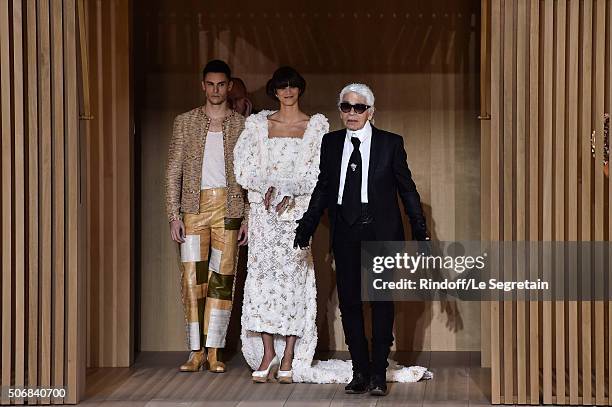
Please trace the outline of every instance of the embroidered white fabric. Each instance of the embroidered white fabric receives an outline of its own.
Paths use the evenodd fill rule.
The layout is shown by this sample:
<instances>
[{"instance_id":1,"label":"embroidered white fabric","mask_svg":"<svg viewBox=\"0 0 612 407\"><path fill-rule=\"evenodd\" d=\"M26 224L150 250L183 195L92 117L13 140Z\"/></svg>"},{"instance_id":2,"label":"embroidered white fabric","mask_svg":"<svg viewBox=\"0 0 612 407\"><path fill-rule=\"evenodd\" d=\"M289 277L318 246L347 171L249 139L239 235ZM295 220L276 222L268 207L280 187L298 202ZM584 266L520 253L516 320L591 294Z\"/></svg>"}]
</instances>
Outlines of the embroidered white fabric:
<instances>
[{"instance_id":1,"label":"embroidered white fabric","mask_svg":"<svg viewBox=\"0 0 612 407\"><path fill-rule=\"evenodd\" d=\"M248 268L244 291L241 336L243 354L251 369L257 369L264 354L260 332L273 333L276 353L283 355L286 335L297 335L293 364L293 380L297 382L326 383L345 383L350 381L352 376L352 361L335 360L313 361L317 342L316 315L316 291L314 265L311 250L293 249L296 224L308 207L311 192L315 187L319 170L320 148L322 137L330 128L325 116L318 114L312 115L302 139L288 137L268 138L267 116L273 111L263 111L247 118L244 130L237 142L234 152L234 169L237 182L247 189L250 202ZM403 367L391 361L386 378L391 381L410 382L431 378L433 374L421 366ZM277 215L273 208L266 210L263 204L263 196L270 186L277 188L272 206L286 196L291 197L291 204L283 214Z\"/></svg>"}]
</instances>

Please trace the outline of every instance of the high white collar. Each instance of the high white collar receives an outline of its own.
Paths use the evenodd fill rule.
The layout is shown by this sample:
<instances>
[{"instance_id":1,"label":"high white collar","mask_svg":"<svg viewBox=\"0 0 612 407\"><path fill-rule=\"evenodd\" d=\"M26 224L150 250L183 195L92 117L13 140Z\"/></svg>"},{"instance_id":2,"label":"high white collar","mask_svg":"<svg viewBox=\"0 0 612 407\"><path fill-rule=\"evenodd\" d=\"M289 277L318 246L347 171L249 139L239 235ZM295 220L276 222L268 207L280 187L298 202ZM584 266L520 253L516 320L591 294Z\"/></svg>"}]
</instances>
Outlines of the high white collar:
<instances>
[{"instance_id":1,"label":"high white collar","mask_svg":"<svg viewBox=\"0 0 612 407\"><path fill-rule=\"evenodd\" d=\"M360 141L362 143L369 137L371 136L372 132L372 127L369 120L368 120L362 128L354 131L347 128L346 135L350 142L350 137L357 137Z\"/></svg>"}]
</instances>

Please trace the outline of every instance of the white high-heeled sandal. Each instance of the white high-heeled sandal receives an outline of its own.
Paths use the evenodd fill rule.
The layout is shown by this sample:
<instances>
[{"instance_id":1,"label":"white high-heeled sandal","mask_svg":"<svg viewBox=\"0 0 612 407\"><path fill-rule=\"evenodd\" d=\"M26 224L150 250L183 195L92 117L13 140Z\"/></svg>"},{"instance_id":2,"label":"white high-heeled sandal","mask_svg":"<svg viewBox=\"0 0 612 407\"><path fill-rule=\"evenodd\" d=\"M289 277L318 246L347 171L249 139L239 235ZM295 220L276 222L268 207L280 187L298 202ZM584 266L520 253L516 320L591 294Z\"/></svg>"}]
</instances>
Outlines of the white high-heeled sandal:
<instances>
[{"instance_id":1,"label":"white high-heeled sandal","mask_svg":"<svg viewBox=\"0 0 612 407\"><path fill-rule=\"evenodd\" d=\"M280 362L276 354L265 370L257 370L252 373L252 378L254 382L259 383L266 383L269 377L274 377L280 365Z\"/></svg>"},{"instance_id":2,"label":"white high-heeled sandal","mask_svg":"<svg viewBox=\"0 0 612 407\"><path fill-rule=\"evenodd\" d=\"M280 366L279 365L279 369L277 372L277 379L279 383L288 384L289 384L293 383L292 376L292 369L288 370L280 370Z\"/></svg>"}]
</instances>

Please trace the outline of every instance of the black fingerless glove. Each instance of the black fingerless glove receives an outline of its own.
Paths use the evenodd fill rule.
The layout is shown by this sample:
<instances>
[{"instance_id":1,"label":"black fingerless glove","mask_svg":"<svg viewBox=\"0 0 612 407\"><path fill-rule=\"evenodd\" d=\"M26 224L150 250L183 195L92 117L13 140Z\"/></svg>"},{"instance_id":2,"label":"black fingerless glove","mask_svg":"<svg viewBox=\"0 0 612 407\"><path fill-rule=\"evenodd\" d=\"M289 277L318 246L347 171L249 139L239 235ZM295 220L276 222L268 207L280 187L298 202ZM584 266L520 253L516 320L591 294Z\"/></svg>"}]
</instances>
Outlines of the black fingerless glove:
<instances>
[{"instance_id":1,"label":"black fingerless glove","mask_svg":"<svg viewBox=\"0 0 612 407\"><path fill-rule=\"evenodd\" d=\"M296 234L294 241L293 247L303 249L309 247L311 238L314 233L315 228L307 218L303 218L295 222L299 225L295 230Z\"/></svg>"}]
</instances>

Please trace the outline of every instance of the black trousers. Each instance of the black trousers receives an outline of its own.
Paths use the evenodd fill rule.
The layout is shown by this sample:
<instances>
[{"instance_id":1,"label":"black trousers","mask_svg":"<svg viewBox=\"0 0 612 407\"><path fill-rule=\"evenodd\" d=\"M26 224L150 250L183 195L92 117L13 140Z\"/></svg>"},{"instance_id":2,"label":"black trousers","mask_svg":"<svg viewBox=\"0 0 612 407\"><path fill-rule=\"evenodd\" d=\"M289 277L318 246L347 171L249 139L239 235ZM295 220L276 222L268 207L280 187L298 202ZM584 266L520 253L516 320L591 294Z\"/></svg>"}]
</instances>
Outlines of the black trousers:
<instances>
[{"instance_id":1,"label":"black trousers","mask_svg":"<svg viewBox=\"0 0 612 407\"><path fill-rule=\"evenodd\" d=\"M376 375L385 375L388 364L387 359L394 339L393 334L394 307L393 302L370 302L372 321L372 345L371 363L364 326L363 307L361 296L361 272L360 268L361 242L375 240L372 224L357 223L349 226L339 214L336 222L332 249L334 254L336 269L336 279L342 323L346 342L353 362L353 371L362 373L367 376Z\"/></svg>"}]
</instances>

